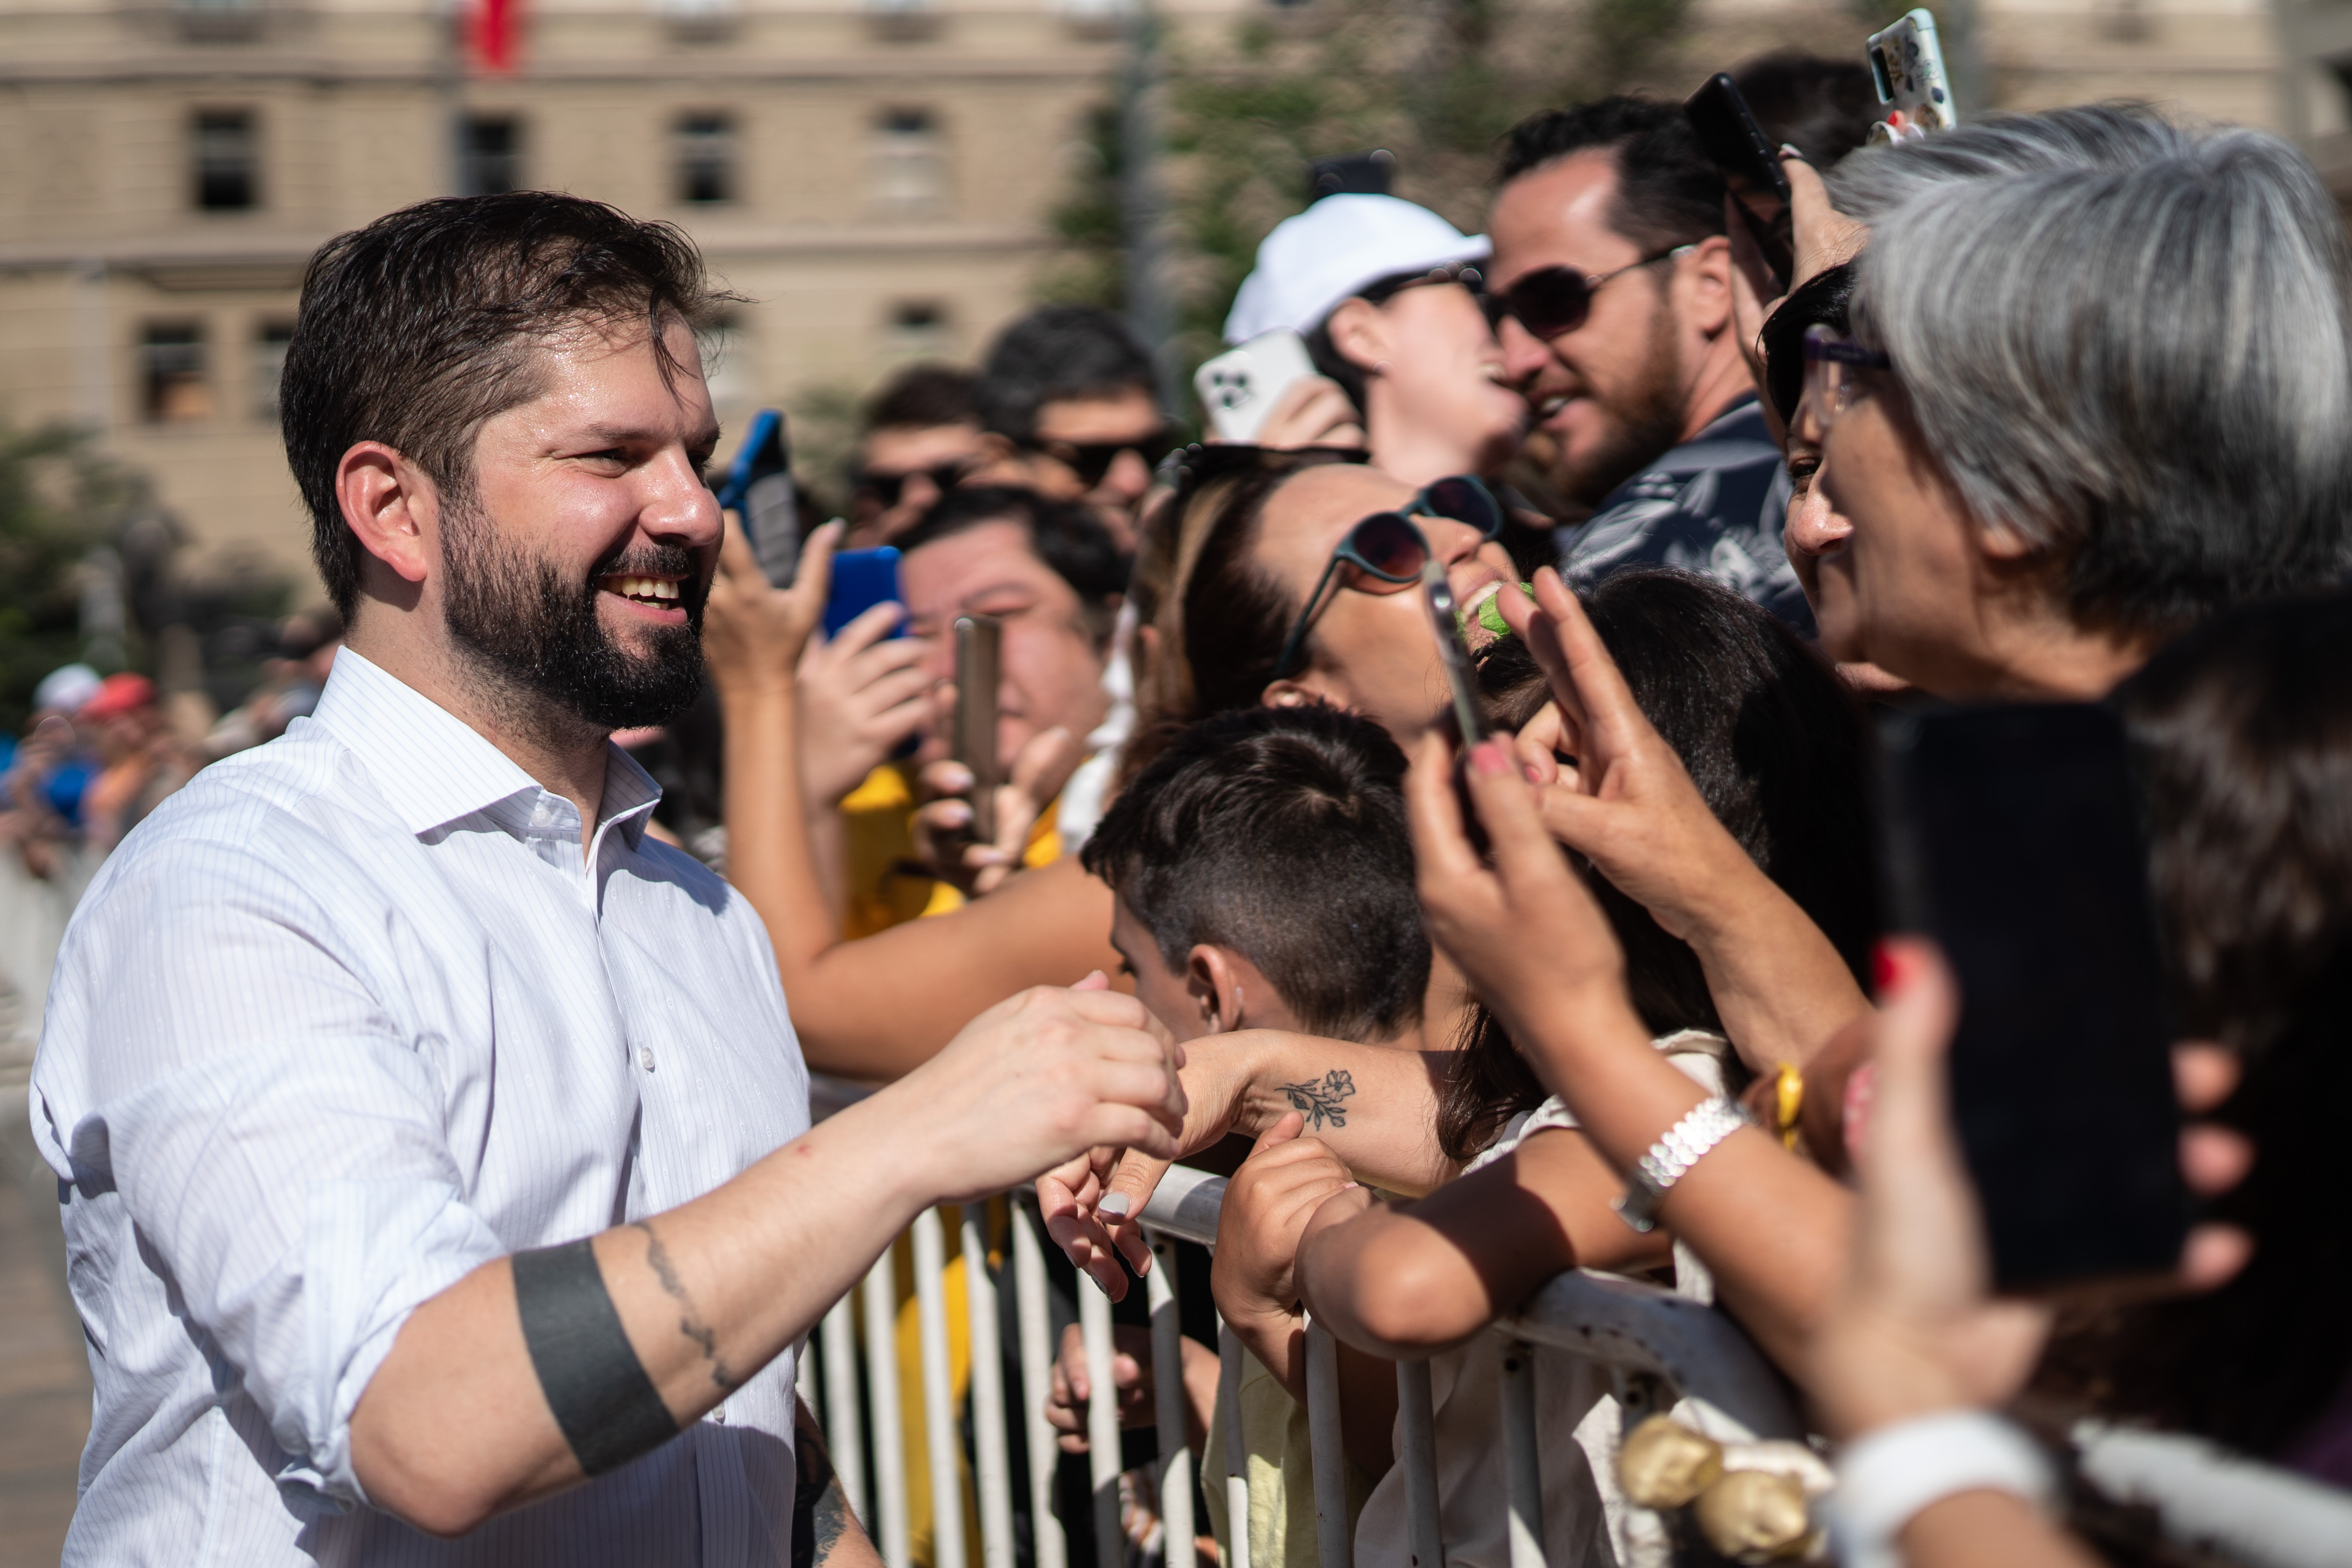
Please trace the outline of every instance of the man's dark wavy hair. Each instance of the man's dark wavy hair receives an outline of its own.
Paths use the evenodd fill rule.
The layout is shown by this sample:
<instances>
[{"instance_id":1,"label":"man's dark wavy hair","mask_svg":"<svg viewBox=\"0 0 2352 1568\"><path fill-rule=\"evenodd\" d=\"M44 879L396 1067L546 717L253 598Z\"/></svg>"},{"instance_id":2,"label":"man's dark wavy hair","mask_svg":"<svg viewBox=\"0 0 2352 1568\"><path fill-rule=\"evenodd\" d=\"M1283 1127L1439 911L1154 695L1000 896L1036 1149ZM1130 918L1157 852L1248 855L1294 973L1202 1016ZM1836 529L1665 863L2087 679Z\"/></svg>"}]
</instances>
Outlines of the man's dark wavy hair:
<instances>
[{"instance_id":1,"label":"man's dark wavy hair","mask_svg":"<svg viewBox=\"0 0 2352 1568\"><path fill-rule=\"evenodd\" d=\"M1609 224L1647 254L1724 234L1724 184L1680 107L1635 96L1617 95L1570 110L1539 112L1518 123L1505 136L1496 183L1499 186L1580 152L1606 148L1614 153L1618 182Z\"/></svg>"},{"instance_id":2,"label":"man's dark wavy hair","mask_svg":"<svg viewBox=\"0 0 2352 1568\"><path fill-rule=\"evenodd\" d=\"M416 463L447 498L462 500L472 489L474 440L485 421L539 395L538 342L568 328L653 329L676 320L700 328L737 296L712 289L693 241L670 224L638 221L607 205L541 191L421 202L328 241L310 262L280 384L281 426L289 465L312 519L314 559L331 600L348 621L358 599L363 549L342 520L334 479L341 456L358 441L381 441ZM652 338L666 377L678 369L657 330Z\"/></svg>"}]
</instances>

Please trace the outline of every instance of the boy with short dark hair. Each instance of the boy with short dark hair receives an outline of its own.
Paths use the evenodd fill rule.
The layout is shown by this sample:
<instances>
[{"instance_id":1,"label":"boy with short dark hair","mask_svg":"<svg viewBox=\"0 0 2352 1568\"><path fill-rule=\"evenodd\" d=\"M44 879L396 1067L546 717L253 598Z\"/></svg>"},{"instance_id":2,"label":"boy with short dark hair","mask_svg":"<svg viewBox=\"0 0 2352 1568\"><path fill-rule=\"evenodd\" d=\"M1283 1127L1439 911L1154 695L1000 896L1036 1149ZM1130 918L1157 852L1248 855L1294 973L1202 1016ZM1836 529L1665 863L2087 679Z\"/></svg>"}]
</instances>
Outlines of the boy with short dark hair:
<instances>
[{"instance_id":1,"label":"boy with short dark hair","mask_svg":"<svg viewBox=\"0 0 2352 1568\"><path fill-rule=\"evenodd\" d=\"M1278 1028L1360 1043L1415 1047L1433 959L1421 920L1402 790L1406 759L1378 724L1335 708L1313 706L1230 710L1186 728L1120 792L1083 851L1084 865L1116 892L1112 941L1134 978L1137 997L1181 1040L1244 1028ZM1273 1567L1318 1560L1306 1412L1294 1393L1297 1306L1225 1262L1227 1252L1287 1250L1281 1226L1268 1231L1229 1193L1213 1282L1219 1307L1252 1353L1238 1392L1251 1505L1245 1521L1224 1518L1223 1441L1205 1442L1203 1495L1228 1552L1236 1529L1247 1531L1250 1562ZM1290 1086L1307 1140L1270 1132L1234 1178L1234 1194L1251 1186L1257 1167L1292 1164L1327 1119L1345 1124L1348 1074L1335 1068L1326 1082ZM1187 1344L1187 1392L1204 1407L1216 1373L1213 1352ZM1076 1401L1064 1393L1052 1415L1069 1431L1083 1429ZM1349 1464L1350 1518L1370 1493L1370 1479ZM1077 1387L1075 1334L1065 1347L1063 1390Z\"/></svg>"},{"instance_id":2,"label":"boy with short dark hair","mask_svg":"<svg viewBox=\"0 0 2352 1568\"><path fill-rule=\"evenodd\" d=\"M1276 1027L1369 1044L1391 1042L1418 1026L1432 959L1414 893L1412 858L1401 794L1405 759L1388 735L1370 721L1320 705L1244 710L1214 716L1184 731L1118 795L1086 847L1083 863L1118 895L1112 939L1135 976L1138 995L1180 1039L1245 1027Z\"/></svg>"}]
</instances>

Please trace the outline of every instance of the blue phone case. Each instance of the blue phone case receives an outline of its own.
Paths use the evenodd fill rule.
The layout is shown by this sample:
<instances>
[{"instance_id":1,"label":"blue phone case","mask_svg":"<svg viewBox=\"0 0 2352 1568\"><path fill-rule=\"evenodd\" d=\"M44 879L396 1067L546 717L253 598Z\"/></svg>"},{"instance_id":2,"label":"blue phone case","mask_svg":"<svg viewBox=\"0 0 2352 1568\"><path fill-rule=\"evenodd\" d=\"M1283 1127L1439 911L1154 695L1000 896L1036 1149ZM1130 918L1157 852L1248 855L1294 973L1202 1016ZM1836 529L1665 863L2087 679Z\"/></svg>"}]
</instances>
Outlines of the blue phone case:
<instances>
[{"instance_id":1,"label":"blue phone case","mask_svg":"<svg viewBox=\"0 0 2352 1568\"><path fill-rule=\"evenodd\" d=\"M831 584L822 629L828 639L837 636L843 627L875 605L887 602L903 603L898 579L899 551L890 546L838 552L833 559ZM904 636L903 619L887 634L893 637Z\"/></svg>"}]
</instances>

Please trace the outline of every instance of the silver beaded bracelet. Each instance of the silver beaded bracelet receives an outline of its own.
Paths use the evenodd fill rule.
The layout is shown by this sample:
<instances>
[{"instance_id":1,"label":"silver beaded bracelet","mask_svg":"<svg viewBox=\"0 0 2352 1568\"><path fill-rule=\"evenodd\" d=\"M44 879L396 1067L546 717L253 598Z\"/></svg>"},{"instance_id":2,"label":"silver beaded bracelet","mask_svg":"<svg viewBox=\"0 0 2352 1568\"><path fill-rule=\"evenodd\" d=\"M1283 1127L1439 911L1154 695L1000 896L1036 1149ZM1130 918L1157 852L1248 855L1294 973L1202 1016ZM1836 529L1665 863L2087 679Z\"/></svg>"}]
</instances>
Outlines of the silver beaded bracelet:
<instances>
[{"instance_id":1,"label":"silver beaded bracelet","mask_svg":"<svg viewBox=\"0 0 2352 1568\"><path fill-rule=\"evenodd\" d=\"M1629 1179L1625 1194L1612 1205L1616 1212L1634 1231L1645 1233L1655 1227L1657 1211L1667 1192L1704 1156L1730 1133L1748 1123L1744 1113L1731 1100L1718 1093L1685 1114L1642 1158Z\"/></svg>"}]
</instances>

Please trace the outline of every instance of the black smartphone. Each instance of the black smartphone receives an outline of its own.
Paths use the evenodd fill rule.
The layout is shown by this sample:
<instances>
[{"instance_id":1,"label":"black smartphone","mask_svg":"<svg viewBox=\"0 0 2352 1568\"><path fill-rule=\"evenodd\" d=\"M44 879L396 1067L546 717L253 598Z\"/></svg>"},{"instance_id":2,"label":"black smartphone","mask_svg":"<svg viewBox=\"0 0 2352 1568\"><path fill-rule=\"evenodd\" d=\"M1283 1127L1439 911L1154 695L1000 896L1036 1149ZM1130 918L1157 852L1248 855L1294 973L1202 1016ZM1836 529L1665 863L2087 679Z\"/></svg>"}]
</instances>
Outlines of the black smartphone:
<instances>
[{"instance_id":1,"label":"black smartphone","mask_svg":"<svg viewBox=\"0 0 2352 1568\"><path fill-rule=\"evenodd\" d=\"M1308 165L1308 205L1328 195L1347 194L1390 195L1396 161L1394 155L1384 148L1313 159Z\"/></svg>"},{"instance_id":2,"label":"black smartphone","mask_svg":"<svg viewBox=\"0 0 2352 1568\"><path fill-rule=\"evenodd\" d=\"M1002 783L997 737L998 730L1002 621L992 616L967 616L954 621L956 700L951 755L972 772L971 837L984 845L994 839L993 790Z\"/></svg>"},{"instance_id":3,"label":"black smartphone","mask_svg":"<svg viewBox=\"0 0 2352 1568\"><path fill-rule=\"evenodd\" d=\"M2107 709L2082 704L1950 709L1895 714L1882 724L1883 845L1894 929L1935 939L1958 975L1962 1008L1948 1062L1952 1115L1982 1207L1997 1289L2016 1293L2094 1279L2163 1275L2177 1267L2189 1215L2179 1167L2179 1113L2171 1075L2165 976L2120 721Z\"/></svg>"},{"instance_id":4,"label":"black smartphone","mask_svg":"<svg viewBox=\"0 0 2352 1568\"><path fill-rule=\"evenodd\" d=\"M1716 165L1774 276L1776 293L1785 290L1794 272L1790 189L1773 143L1766 137L1729 74L1717 73L1686 100L1684 110L1709 160Z\"/></svg>"},{"instance_id":5,"label":"black smartphone","mask_svg":"<svg viewBox=\"0 0 2352 1568\"><path fill-rule=\"evenodd\" d=\"M1475 668L1462 633L1460 615L1444 566L1433 559L1424 563L1422 574L1423 595L1449 694L1460 750L1465 752L1490 734L1479 699Z\"/></svg>"},{"instance_id":6,"label":"black smartphone","mask_svg":"<svg viewBox=\"0 0 2352 1568\"><path fill-rule=\"evenodd\" d=\"M838 635L848 623L878 603L904 603L898 578L899 550L888 545L871 549L838 552L833 558L829 595L823 619L823 633L828 640ZM903 618L887 636L894 637L904 635Z\"/></svg>"}]
</instances>

